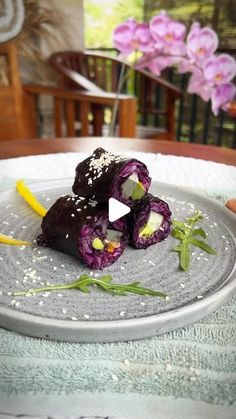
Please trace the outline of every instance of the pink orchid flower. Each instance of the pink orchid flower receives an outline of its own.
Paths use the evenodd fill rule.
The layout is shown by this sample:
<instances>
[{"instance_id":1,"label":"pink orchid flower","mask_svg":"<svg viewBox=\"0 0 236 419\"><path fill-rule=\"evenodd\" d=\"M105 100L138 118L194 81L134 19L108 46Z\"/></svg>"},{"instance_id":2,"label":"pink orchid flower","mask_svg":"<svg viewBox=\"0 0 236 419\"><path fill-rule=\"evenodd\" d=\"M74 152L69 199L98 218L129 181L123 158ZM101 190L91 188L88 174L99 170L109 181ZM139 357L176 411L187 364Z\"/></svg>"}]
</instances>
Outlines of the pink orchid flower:
<instances>
[{"instance_id":1,"label":"pink orchid flower","mask_svg":"<svg viewBox=\"0 0 236 419\"><path fill-rule=\"evenodd\" d=\"M205 101L212 100L212 111L216 116L221 108L227 110L228 103L234 99L236 89L234 85L230 82L236 74L236 62L230 55L226 54L214 55L219 43L217 34L210 27L202 27L198 22L194 22L185 41L186 28L182 23L170 18L170 16L164 11L152 18L149 24L136 22L134 19L129 19L114 30L113 39L115 47L125 56L136 50L141 52L142 56L137 61L135 68L147 68L154 74L159 76L164 69L168 67L177 66L178 72L183 73L189 72L191 75L187 89L189 93L193 93L198 95Z\"/></svg>"},{"instance_id":2,"label":"pink orchid flower","mask_svg":"<svg viewBox=\"0 0 236 419\"><path fill-rule=\"evenodd\" d=\"M208 83L212 85L218 85L223 84L230 82L236 73L236 64L234 59L230 55L226 54L221 54L217 56L214 55L207 60L204 65L203 70L204 76Z\"/></svg>"},{"instance_id":3,"label":"pink orchid flower","mask_svg":"<svg viewBox=\"0 0 236 419\"><path fill-rule=\"evenodd\" d=\"M217 116L220 109L227 111L230 102L234 100L236 92L236 90L235 86L231 83L227 83L216 86L213 90L211 96L212 104L212 112L213 112L215 116Z\"/></svg>"},{"instance_id":4,"label":"pink orchid flower","mask_svg":"<svg viewBox=\"0 0 236 419\"><path fill-rule=\"evenodd\" d=\"M212 92L212 87L208 84L203 75L202 71L196 68L195 68L189 80L187 91L190 93L194 93L198 95L203 99L201 100L207 101L211 98Z\"/></svg>"},{"instance_id":5,"label":"pink orchid flower","mask_svg":"<svg viewBox=\"0 0 236 419\"><path fill-rule=\"evenodd\" d=\"M149 58L151 57L146 57L143 67L138 67L141 68L145 67L147 68L154 74L158 76L160 75L163 70L167 68L175 65L178 64L180 58L176 57L162 55L158 57Z\"/></svg>"},{"instance_id":6,"label":"pink orchid flower","mask_svg":"<svg viewBox=\"0 0 236 419\"><path fill-rule=\"evenodd\" d=\"M190 31L187 37L186 47L188 55L192 62L196 63L200 65L209 57L215 52L218 46L218 37L216 33L212 29L208 27L201 28L199 23L195 22L191 27Z\"/></svg>"},{"instance_id":7,"label":"pink orchid flower","mask_svg":"<svg viewBox=\"0 0 236 419\"><path fill-rule=\"evenodd\" d=\"M170 46L174 48L175 44L177 44L179 49L183 43L185 35L186 28L183 24L177 21L171 19L167 14L163 12L153 17L150 22L150 31L152 36L159 46L161 44L165 47L170 47Z\"/></svg>"},{"instance_id":8,"label":"pink orchid flower","mask_svg":"<svg viewBox=\"0 0 236 419\"><path fill-rule=\"evenodd\" d=\"M127 56L128 55L135 50L139 50L142 52L151 52L153 49L153 40L150 33L149 29L149 25L145 23L138 23L133 19L128 19L126 22L120 25L114 30L113 35L113 41L116 48L122 53Z\"/></svg>"}]
</instances>

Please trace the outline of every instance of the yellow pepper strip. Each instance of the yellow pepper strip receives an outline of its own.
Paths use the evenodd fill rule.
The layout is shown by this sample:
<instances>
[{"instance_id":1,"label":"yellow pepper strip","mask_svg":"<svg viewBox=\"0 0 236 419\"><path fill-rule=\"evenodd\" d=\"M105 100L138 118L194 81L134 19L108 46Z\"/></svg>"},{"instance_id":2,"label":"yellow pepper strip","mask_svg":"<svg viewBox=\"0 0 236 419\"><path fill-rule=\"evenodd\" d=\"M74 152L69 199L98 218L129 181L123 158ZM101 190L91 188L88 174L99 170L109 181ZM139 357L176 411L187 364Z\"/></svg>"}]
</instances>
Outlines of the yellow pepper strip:
<instances>
[{"instance_id":1,"label":"yellow pepper strip","mask_svg":"<svg viewBox=\"0 0 236 419\"><path fill-rule=\"evenodd\" d=\"M20 240L7 236L3 234L0 234L0 243L2 243L12 245L31 245L32 243L26 241Z\"/></svg>"},{"instance_id":2,"label":"yellow pepper strip","mask_svg":"<svg viewBox=\"0 0 236 419\"><path fill-rule=\"evenodd\" d=\"M18 180L16 184L16 188L18 192L21 196L37 214L43 217L46 215L47 211L39 202L27 186L24 182L23 180Z\"/></svg>"}]
</instances>

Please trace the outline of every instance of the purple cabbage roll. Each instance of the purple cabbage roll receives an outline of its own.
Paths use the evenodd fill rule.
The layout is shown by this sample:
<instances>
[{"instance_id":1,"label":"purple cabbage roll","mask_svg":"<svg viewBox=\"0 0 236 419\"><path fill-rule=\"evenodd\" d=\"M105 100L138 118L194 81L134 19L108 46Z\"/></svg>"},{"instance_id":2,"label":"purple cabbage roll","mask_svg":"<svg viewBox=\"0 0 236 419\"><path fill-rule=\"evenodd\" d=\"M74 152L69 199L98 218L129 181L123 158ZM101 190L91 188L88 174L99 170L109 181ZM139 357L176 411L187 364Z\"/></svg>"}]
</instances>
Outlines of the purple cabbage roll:
<instances>
[{"instance_id":1,"label":"purple cabbage roll","mask_svg":"<svg viewBox=\"0 0 236 419\"><path fill-rule=\"evenodd\" d=\"M151 181L148 170L145 164L134 158L131 159L112 154L111 152L106 151L102 148L97 148L92 155L77 165L74 183L72 188L74 193L80 195L87 197L93 197L98 201L103 203L107 202L110 197L112 197L124 203L132 208L138 200L145 196L149 188Z\"/></svg>"},{"instance_id":2,"label":"purple cabbage roll","mask_svg":"<svg viewBox=\"0 0 236 419\"><path fill-rule=\"evenodd\" d=\"M100 204L96 201L79 196L62 196L52 206L44 217L41 225L42 229L42 233L37 238L38 245L51 247L61 251L75 256L91 268L96 269L102 269L112 264L122 255L128 240L128 230L126 220L124 217L112 223L109 222L107 206Z\"/></svg>"},{"instance_id":3,"label":"purple cabbage roll","mask_svg":"<svg viewBox=\"0 0 236 419\"><path fill-rule=\"evenodd\" d=\"M157 197L153 196L152 194L148 193L143 199L138 202L131 212L129 223L130 227L130 241L132 245L136 248L146 248L154 244L163 240L168 236L170 232L171 220L171 212L167 203Z\"/></svg>"}]
</instances>

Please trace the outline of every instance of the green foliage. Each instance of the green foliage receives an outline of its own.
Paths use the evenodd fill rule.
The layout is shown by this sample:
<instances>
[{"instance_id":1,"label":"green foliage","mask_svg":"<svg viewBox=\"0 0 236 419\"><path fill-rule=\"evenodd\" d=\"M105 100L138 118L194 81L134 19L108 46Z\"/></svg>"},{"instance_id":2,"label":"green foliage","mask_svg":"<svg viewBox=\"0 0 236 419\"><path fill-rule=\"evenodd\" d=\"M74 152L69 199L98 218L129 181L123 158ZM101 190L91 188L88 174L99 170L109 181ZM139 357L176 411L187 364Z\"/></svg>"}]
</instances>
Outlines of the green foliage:
<instances>
[{"instance_id":1,"label":"green foliage","mask_svg":"<svg viewBox=\"0 0 236 419\"><path fill-rule=\"evenodd\" d=\"M194 237L198 235L205 239L207 236L205 232L202 228L195 228L194 225L198 222L202 220L203 218L199 211L196 211L192 217L187 218L183 221L173 220L172 225L173 225L172 236L180 241L180 244L172 248L173 251L178 252L179 256L180 264L180 268L185 271L189 269L190 261L190 254L189 245L193 245L210 254L215 256L216 251L210 247L207 243Z\"/></svg>"},{"instance_id":2,"label":"green foliage","mask_svg":"<svg viewBox=\"0 0 236 419\"><path fill-rule=\"evenodd\" d=\"M105 275L99 278L95 278L90 276L86 274L82 274L78 279L70 283L54 285L45 287L37 288L33 288L26 291L14 292L13 295L18 296L33 295L40 292L50 291L48 292L66 289L72 289L80 291L86 293L90 292L89 286L96 286L105 292L111 294L115 295L124 296L128 293L132 293L142 295L156 296L162 298L168 297L167 295L161 292L152 290L148 288L144 288L141 284L141 282L135 282L127 284L117 284L111 283L112 279L112 275Z\"/></svg>"},{"instance_id":3,"label":"green foliage","mask_svg":"<svg viewBox=\"0 0 236 419\"><path fill-rule=\"evenodd\" d=\"M85 42L86 48L113 48L112 39L112 33L115 27L128 18L132 17L140 21L143 19L143 8L144 0L131 0L127 1L121 0L105 0L101 1L93 0L87 0L84 2L85 20Z\"/></svg>"}]
</instances>

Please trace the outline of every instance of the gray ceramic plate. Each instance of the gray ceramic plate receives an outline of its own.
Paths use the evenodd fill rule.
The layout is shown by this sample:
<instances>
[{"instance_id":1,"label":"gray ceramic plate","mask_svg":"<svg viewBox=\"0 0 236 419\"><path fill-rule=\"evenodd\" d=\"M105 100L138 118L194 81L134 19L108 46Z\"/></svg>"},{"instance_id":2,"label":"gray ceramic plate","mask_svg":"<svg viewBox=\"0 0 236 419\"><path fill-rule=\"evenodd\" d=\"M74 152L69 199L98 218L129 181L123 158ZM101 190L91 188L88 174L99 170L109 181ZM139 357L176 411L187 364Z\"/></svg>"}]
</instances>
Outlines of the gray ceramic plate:
<instances>
[{"instance_id":1,"label":"gray ceramic plate","mask_svg":"<svg viewBox=\"0 0 236 419\"><path fill-rule=\"evenodd\" d=\"M235 244L236 228L236 217L215 201L177 187L153 182L151 191L168 202L175 218L181 219L192 214L197 207L204 215L202 226L208 234L208 243L217 249L217 256L211 256L197 248L192 248L190 271L184 272L179 270L177 253L170 250L176 241L172 237L145 250L134 250L129 246L120 259L112 266L102 272L112 273L114 282L125 283L138 280L143 282L144 286L165 292L170 296L168 300L144 296L130 295L123 297L108 295L94 288L89 295L75 291L67 291L38 294L34 296L14 298L9 292L37 287L43 284L63 283L76 279L79 275L90 271L76 259L48 248L6 246L0 243L0 262L1 266L0 281L0 325L23 334L39 337L66 341L95 342L118 341L148 337L182 327L198 320L214 310L231 296L236 287L236 270L235 266L236 252ZM0 208L1 232L21 239L34 240L40 231L40 219L13 190L0 194ZM64 193L70 193L72 180L66 179L33 184L31 188L46 207L50 206L58 196ZM101 271L94 271L94 275L101 275Z\"/></svg>"}]
</instances>

